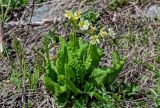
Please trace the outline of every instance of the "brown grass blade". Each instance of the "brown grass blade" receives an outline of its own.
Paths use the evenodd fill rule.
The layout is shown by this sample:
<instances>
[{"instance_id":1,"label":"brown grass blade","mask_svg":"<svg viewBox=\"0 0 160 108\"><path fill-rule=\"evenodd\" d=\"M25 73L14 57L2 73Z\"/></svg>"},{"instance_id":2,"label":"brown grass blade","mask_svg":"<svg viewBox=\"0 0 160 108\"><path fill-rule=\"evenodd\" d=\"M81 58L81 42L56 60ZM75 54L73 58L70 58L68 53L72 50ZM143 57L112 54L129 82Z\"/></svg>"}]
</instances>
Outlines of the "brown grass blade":
<instances>
[{"instance_id":1,"label":"brown grass blade","mask_svg":"<svg viewBox=\"0 0 160 108\"><path fill-rule=\"evenodd\" d=\"M0 53L4 52L3 51L2 38L2 26L0 22Z\"/></svg>"}]
</instances>

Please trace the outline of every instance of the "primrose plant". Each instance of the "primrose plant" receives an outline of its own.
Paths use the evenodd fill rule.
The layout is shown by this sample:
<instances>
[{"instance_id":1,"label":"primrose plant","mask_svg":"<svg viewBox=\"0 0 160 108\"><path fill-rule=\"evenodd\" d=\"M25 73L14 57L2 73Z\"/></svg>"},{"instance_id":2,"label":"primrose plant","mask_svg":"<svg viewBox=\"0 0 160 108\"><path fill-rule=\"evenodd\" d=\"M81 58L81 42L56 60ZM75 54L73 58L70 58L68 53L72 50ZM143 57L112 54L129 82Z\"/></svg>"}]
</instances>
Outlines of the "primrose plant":
<instances>
[{"instance_id":1,"label":"primrose plant","mask_svg":"<svg viewBox=\"0 0 160 108\"><path fill-rule=\"evenodd\" d=\"M48 90L52 92L56 99L59 105L62 105L66 107L70 107L75 106L74 104L79 100L83 100L83 103L86 105L90 104L90 102L96 100L105 103L107 103L105 99L96 91L100 90L103 87L109 87L114 81L118 75L121 71L123 66L125 63L125 58L121 58L117 51L113 52L112 62L112 66L108 67L102 68L99 67L99 62L103 54L103 50L97 47L101 40L107 36L108 34L103 27L97 34L96 28L92 26L89 20L82 19L81 12L79 11L74 12L70 11L66 11L64 16L67 18L72 28L72 30L70 33L69 37L69 41L66 41L63 36L58 37L60 41L59 46L60 46L58 51L54 60L51 60L46 57L45 62L46 66L45 69L46 73L43 77L42 76L44 84ZM78 38L76 35L76 33L81 31L83 35L84 34L88 34L90 36L89 41L85 42L83 40L83 36Z\"/></svg>"}]
</instances>

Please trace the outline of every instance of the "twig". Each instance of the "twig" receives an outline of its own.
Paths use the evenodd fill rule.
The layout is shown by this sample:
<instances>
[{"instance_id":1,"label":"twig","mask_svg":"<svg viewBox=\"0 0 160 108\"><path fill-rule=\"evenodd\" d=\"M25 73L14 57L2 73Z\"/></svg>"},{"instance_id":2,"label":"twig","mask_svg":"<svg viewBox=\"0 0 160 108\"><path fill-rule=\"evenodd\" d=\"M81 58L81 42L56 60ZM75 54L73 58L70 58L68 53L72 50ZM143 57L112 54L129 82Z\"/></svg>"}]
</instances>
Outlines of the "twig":
<instances>
[{"instance_id":1,"label":"twig","mask_svg":"<svg viewBox=\"0 0 160 108\"><path fill-rule=\"evenodd\" d=\"M40 56L44 61L45 59L45 58L42 53L39 52L34 48L31 49L35 52L33 53L35 53Z\"/></svg>"},{"instance_id":2,"label":"twig","mask_svg":"<svg viewBox=\"0 0 160 108\"><path fill-rule=\"evenodd\" d=\"M28 26L26 25L31 26L43 26L47 24L53 24L54 22L54 20L48 19L44 19L40 22L28 23L23 21L19 22L13 21L9 22L4 25L4 28L7 28L11 26L13 27L16 26Z\"/></svg>"},{"instance_id":3,"label":"twig","mask_svg":"<svg viewBox=\"0 0 160 108\"><path fill-rule=\"evenodd\" d=\"M41 108L48 100L49 99L45 99L38 107L39 108Z\"/></svg>"},{"instance_id":4,"label":"twig","mask_svg":"<svg viewBox=\"0 0 160 108\"><path fill-rule=\"evenodd\" d=\"M34 0L31 0L31 5L32 9L31 16L29 20L28 31L29 34L29 29L31 21L33 15L34 9Z\"/></svg>"},{"instance_id":5,"label":"twig","mask_svg":"<svg viewBox=\"0 0 160 108\"><path fill-rule=\"evenodd\" d=\"M4 52L3 51L2 38L2 24L0 22L0 53Z\"/></svg>"}]
</instances>

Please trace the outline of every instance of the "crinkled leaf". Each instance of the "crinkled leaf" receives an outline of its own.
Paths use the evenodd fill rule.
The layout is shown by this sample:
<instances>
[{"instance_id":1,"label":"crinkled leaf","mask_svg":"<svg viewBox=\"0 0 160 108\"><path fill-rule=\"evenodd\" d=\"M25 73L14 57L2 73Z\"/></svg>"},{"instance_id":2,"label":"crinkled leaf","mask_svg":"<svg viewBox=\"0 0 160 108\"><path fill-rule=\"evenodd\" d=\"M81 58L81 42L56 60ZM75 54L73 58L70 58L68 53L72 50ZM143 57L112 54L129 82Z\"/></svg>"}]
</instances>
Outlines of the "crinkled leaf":
<instances>
[{"instance_id":1,"label":"crinkled leaf","mask_svg":"<svg viewBox=\"0 0 160 108\"><path fill-rule=\"evenodd\" d=\"M98 85L104 84L108 79L106 79L109 74L112 73L112 72L111 68L109 68L105 70L99 69L101 68L97 68L93 70L93 74L92 72L91 78L95 80Z\"/></svg>"},{"instance_id":2,"label":"crinkled leaf","mask_svg":"<svg viewBox=\"0 0 160 108\"><path fill-rule=\"evenodd\" d=\"M98 100L100 101L108 104L108 103L99 93L95 92L94 92L93 96Z\"/></svg>"},{"instance_id":3,"label":"crinkled leaf","mask_svg":"<svg viewBox=\"0 0 160 108\"><path fill-rule=\"evenodd\" d=\"M85 16L84 14L84 19L91 21L91 22L95 23L99 16L99 13L97 12L91 11L87 11L89 12L86 12Z\"/></svg>"},{"instance_id":4,"label":"crinkled leaf","mask_svg":"<svg viewBox=\"0 0 160 108\"><path fill-rule=\"evenodd\" d=\"M51 80L52 79L44 76L43 80L44 82L44 84L49 91L52 91L52 93L57 94L61 94L65 92L66 91L66 87L64 86L62 86L55 82Z\"/></svg>"},{"instance_id":5,"label":"crinkled leaf","mask_svg":"<svg viewBox=\"0 0 160 108\"><path fill-rule=\"evenodd\" d=\"M66 64L65 65L65 78L67 78L74 82L76 81L76 76L74 71L71 65L70 64L70 63Z\"/></svg>"},{"instance_id":6,"label":"crinkled leaf","mask_svg":"<svg viewBox=\"0 0 160 108\"><path fill-rule=\"evenodd\" d=\"M117 64L120 60L120 56L117 51L114 51L112 57L112 61L113 65Z\"/></svg>"},{"instance_id":7,"label":"crinkled leaf","mask_svg":"<svg viewBox=\"0 0 160 108\"><path fill-rule=\"evenodd\" d=\"M53 68L52 67L50 61L46 60L46 65L45 69L46 71L46 75L51 78L51 80L56 82L57 80L57 74Z\"/></svg>"},{"instance_id":8,"label":"crinkled leaf","mask_svg":"<svg viewBox=\"0 0 160 108\"><path fill-rule=\"evenodd\" d=\"M93 84L93 83L86 82L86 83L83 88L84 88L84 92L86 93L92 98L93 95L96 89L95 88Z\"/></svg>"},{"instance_id":9,"label":"crinkled leaf","mask_svg":"<svg viewBox=\"0 0 160 108\"><path fill-rule=\"evenodd\" d=\"M80 94L81 93L80 89L78 89L72 81L68 79L66 79L66 87L71 91L74 93L76 94L74 95Z\"/></svg>"},{"instance_id":10,"label":"crinkled leaf","mask_svg":"<svg viewBox=\"0 0 160 108\"><path fill-rule=\"evenodd\" d=\"M69 45L70 49L74 51L78 48L79 48L79 43L78 39L75 34L76 33L72 32L70 34L70 38Z\"/></svg>"},{"instance_id":11,"label":"crinkled leaf","mask_svg":"<svg viewBox=\"0 0 160 108\"><path fill-rule=\"evenodd\" d=\"M63 75L58 75L58 83L60 84L64 84L65 80L65 76Z\"/></svg>"},{"instance_id":12,"label":"crinkled leaf","mask_svg":"<svg viewBox=\"0 0 160 108\"><path fill-rule=\"evenodd\" d=\"M60 45L62 48L66 46L66 42L63 36L61 36L60 35L59 40Z\"/></svg>"},{"instance_id":13,"label":"crinkled leaf","mask_svg":"<svg viewBox=\"0 0 160 108\"><path fill-rule=\"evenodd\" d=\"M88 45L83 43L83 40L81 39L79 39L79 48L77 53L78 53L79 58L83 61L85 61L87 56L87 47Z\"/></svg>"},{"instance_id":14,"label":"crinkled leaf","mask_svg":"<svg viewBox=\"0 0 160 108\"><path fill-rule=\"evenodd\" d=\"M89 47L89 51L88 56L89 54L92 60L92 66L97 67L98 67L100 59L100 56L97 50L97 49L96 45L90 45Z\"/></svg>"},{"instance_id":15,"label":"crinkled leaf","mask_svg":"<svg viewBox=\"0 0 160 108\"><path fill-rule=\"evenodd\" d=\"M65 73L65 68L64 70L65 66L64 68L65 64L66 62L67 64L68 60L67 47L66 46L62 48L62 49L58 51L58 57L56 61L56 70L58 75L64 75Z\"/></svg>"},{"instance_id":16,"label":"crinkled leaf","mask_svg":"<svg viewBox=\"0 0 160 108\"><path fill-rule=\"evenodd\" d=\"M83 83L84 81L84 79L86 72L85 66L81 60L77 59L75 59L74 63L76 64L72 65L75 67L73 67L76 73L76 76L78 83Z\"/></svg>"},{"instance_id":17,"label":"crinkled leaf","mask_svg":"<svg viewBox=\"0 0 160 108\"><path fill-rule=\"evenodd\" d=\"M108 85L112 84L117 77L118 75L121 71L125 62L126 61L119 61L120 63L119 64L115 64L115 66L113 67L111 67L104 69L97 68L93 70L93 72L91 76L91 78L95 79L97 84L100 85L101 84Z\"/></svg>"},{"instance_id":18,"label":"crinkled leaf","mask_svg":"<svg viewBox=\"0 0 160 108\"><path fill-rule=\"evenodd\" d=\"M84 63L86 68L86 70L90 69L92 64L92 60L90 56L89 55Z\"/></svg>"}]
</instances>

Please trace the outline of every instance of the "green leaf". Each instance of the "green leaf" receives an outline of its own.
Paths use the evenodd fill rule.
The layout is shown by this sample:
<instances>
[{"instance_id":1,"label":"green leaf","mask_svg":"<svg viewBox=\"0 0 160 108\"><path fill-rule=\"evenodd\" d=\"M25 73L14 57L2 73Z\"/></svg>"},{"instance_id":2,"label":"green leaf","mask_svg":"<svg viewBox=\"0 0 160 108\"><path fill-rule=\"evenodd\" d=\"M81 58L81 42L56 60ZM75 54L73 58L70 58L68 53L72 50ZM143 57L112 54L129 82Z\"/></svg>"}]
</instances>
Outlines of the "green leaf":
<instances>
[{"instance_id":1,"label":"green leaf","mask_svg":"<svg viewBox=\"0 0 160 108\"><path fill-rule=\"evenodd\" d=\"M53 68L52 69L50 61L46 60L46 65L45 69L46 71L46 75L51 78L52 81L57 82L57 78L58 80L57 75L57 74Z\"/></svg>"},{"instance_id":2,"label":"green leaf","mask_svg":"<svg viewBox=\"0 0 160 108\"><path fill-rule=\"evenodd\" d=\"M124 60L120 61L115 61L120 63L115 64L115 66L106 68L105 70L105 68L103 69L97 68L93 70L93 74L92 72L91 78L95 79L97 84L100 85L101 84L108 85L112 84L117 77L118 75L121 71L125 62Z\"/></svg>"},{"instance_id":3,"label":"green leaf","mask_svg":"<svg viewBox=\"0 0 160 108\"><path fill-rule=\"evenodd\" d=\"M76 81L76 76L74 71L71 65L70 64L70 63L66 64L65 65L65 78L67 78L74 82Z\"/></svg>"},{"instance_id":4,"label":"green leaf","mask_svg":"<svg viewBox=\"0 0 160 108\"><path fill-rule=\"evenodd\" d=\"M96 45L91 45L90 43L89 49L88 56L89 54L92 60L92 66L97 67L98 67L100 59L100 54L98 53Z\"/></svg>"},{"instance_id":5,"label":"green leaf","mask_svg":"<svg viewBox=\"0 0 160 108\"><path fill-rule=\"evenodd\" d=\"M35 89L37 85L38 78L39 74L39 69L38 68L34 68L34 72L32 76L31 77L31 89Z\"/></svg>"},{"instance_id":6,"label":"green leaf","mask_svg":"<svg viewBox=\"0 0 160 108\"><path fill-rule=\"evenodd\" d=\"M73 72L74 74L75 72L74 76L77 76L75 77L77 82L79 83L83 83L84 82L84 78L86 73L86 69L84 63L83 62L79 57L77 53L79 52L70 51L68 55L69 55L69 59L67 60L69 60L68 64L69 64L71 68L70 68Z\"/></svg>"},{"instance_id":7,"label":"green leaf","mask_svg":"<svg viewBox=\"0 0 160 108\"><path fill-rule=\"evenodd\" d=\"M73 108L87 108L86 103L85 103L83 98L79 99L77 99L74 103L72 107Z\"/></svg>"},{"instance_id":8,"label":"green leaf","mask_svg":"<svg viewBox=\"0 0 160 108\"><path fill-rule=\"evenodd\" d=\"M93 84L93 83L86 82L86 83L83 88L84 88L84 93L86 93L92 98L93 95L96 89L95 88Z\"/></svg>"},{"instance_id":9,"label":"green leaf","mask_svg":"<svg viewBox=\"0 0 160 108\"><path fill-rule=\"evenodd\" d=\"M21 86L21 80L18 78L21 76L18 70L13 69L12 72L10 79L13 84L19 89ZM18 72L17 73L17 71L18 71Z\"/></svg>"},{"instance_id":10,"label":"green leaf","mask_svg":"<svg viewBox=\"0 0 160 108\"><path fill-rule=\"evenodd\" d=\"M83 46L85 43L84 44L83 40L81 36L79 39L79 46L82 47L83 47Z\"/></svg>"},{"instance_id":11,"label":"green leaf","mask_svg":"<svg viewBox=\"0 0 160 108\"><path fill-rule=\"evenodd\" d=\"M28 0L20 0L20 4L22 5L26 5L28 2Z\"/></svg>"},{"instance_id":12,"label":"green leaf","mask_svg":"<svg viewBox=\"0 0 160 108\"><path fill-rule=\"evenodd\" d=\"M67 105L68 100L67 96L68 97L67 93L62 93L64 94L57 95L55 99L55 100L59 107L64 108L65 108L66 104Z\"/></svg>"},{"instance_id":13,"label":"green leaf","mask_svg":"<svg viewBox=\"0 0 160 108\"><path fill-rule=\"evenodd\" d=\"M64 85L65 80L65 76L63 75L58 75L58 83L62 85L63 83Z\"/></svg>"},{"instance_id":14,"label":"green leaf","mask_svg":"<svg viewBox=\"0 0 160 108\"><path fill-rule=\"evenodd\" d=\"M112 57L112 61L113 65L117 65L115 64L119 63L120 59L120 57L117 51L114 51Z\"/></svg>"},{"instance_id":15,"label":"green leaf","mask_svg":"<svg viewBox=\"0 0 160 108\"><path fill-rule=\"evenodd\" d=\"M156 62L159 63L160 63L160 56L159 54L156 58Z\"/></svg>"},{"instance_id":16,"label":"green leaf","mask_svg":"<svg viewBox=\"0 0 160 108\"><path fill-rule=\"evenodd\" d=\"M98 100L107 104L109 103L100 95L96 92L94 92L93 96Z\"/></svg>"},{"instance_id":17,"label":"green leaf","mask_svg":"<svg viewBox=\"0 0 160 108\"><path fill-rule=\"evenodd\" d=\"M45 85L47 89L56 95L64 93L66 91L66 87L65 86L61 86L57 83L51 80L52 79L44 76L43 81L44 81L44 85Z\"/></svg>"},{"instance_id":18,"label":"green leaf","mask_svg":"<svg viewBox=\"0 0 160 108\"><path fill-rule=\"evenodd\" d=\"M99 13L97 12L92 11L88 11L88 13L87 11L85 15L84 13L84 18L85 20L89 20L91 22L95 23L99 16Z\"/></svg>"},{"instance_id":19,"label":"green leaf","mask_svg":"<svg viewBox=\"0 0 160 108\"><path fill-rule=\"evenodd\" d=\"M83 83L84 82L84 78L86 74L86 71L85 66L81 60L77 58L78 59L75 59L73 63L74 63L73 68L76 74L76 76L78 83Z\"/></svg>"},{"instance_id":20,"label":"green leaf","mask_svg":"<svg viewBox=\"0 0 160 108\"><path fill-rule=\"evenodd\" d=\"M75 95L82 93L81 92L81 90L77 88L73 82L68 79L64 80L66 81L66 87L71 91L74 93L75 93Z\"/></svg>"},{"instance_id":21,"label":"green leaf","mask_svg":"<svg viewBox=\"0 0 160 108\"><path fill-rule=\"evenodd\" d=\"M103 70L99 68L97 68L93 70L93 74L92 72L91 78L95 80L98 85L100 85L106 83L109 79L108 80L109 77L108 76L111 72L112 74L112 69L110 68L106 68L108 69Z\"/></svg>"},{"instance_id":22,"label":"green leaf","mask_svg":"<svg viewBox=\"0 0 160 108\"><path fill-rule=\"evenodd\" d=\"M68 61L67 47L66 46L64 47L58 51L58 56L56 57L58 57L56 61L56 70L58 75L64 75L65 73L65 65Z\"/></svg>"},{"instance_id":23,"label":"green leaf","mask_svg":"<svg viewBox=\"0 0 160 108\"><path fill-rule=\"evenodd\" d=\"M89 55L84 63L86 68L86 70L90 69L92 65L92 60L90 56L91 55Z\"/></svg>"},{"instance_id":24,"label":"green leaf","mask_svg":"<svg viewBox=\"0 0 160 108\"><path fill-rule=\"evenodd\" d=\"M77 38L75 33L73 32L70 33L70 38L69 45L70 49L74 51L78 48L79 48L79 42Z\"/></svg>"},{"instance_id":25,"label":"green leaf","mask_svg":"<svg viewBox=\"0 0 160 108\"><path fill-rule=\"evenodd\" d=\"M83 61L85 61L87 56L87 50L88 44L84 44L82 38L80 38L79 41L79 48L77 53L78 53L79 58Z\"/></svg>"},{"instance_id":26,"label":"green leaf","mask_svg":"<svg viewBox=\"0 0 160 108\"><path fill-rule=\"evenodd\" d=\"M66 42L64 37L62 36L59 37L59 41L61 48L62 48L66 46Z\"/></svg>"}]
</instances>

